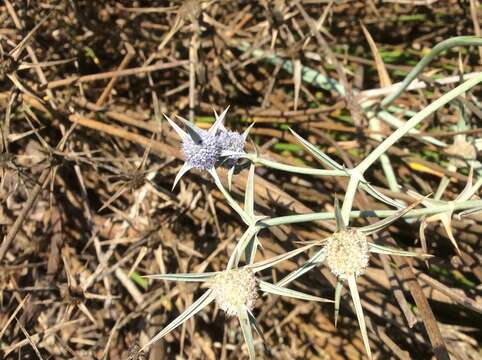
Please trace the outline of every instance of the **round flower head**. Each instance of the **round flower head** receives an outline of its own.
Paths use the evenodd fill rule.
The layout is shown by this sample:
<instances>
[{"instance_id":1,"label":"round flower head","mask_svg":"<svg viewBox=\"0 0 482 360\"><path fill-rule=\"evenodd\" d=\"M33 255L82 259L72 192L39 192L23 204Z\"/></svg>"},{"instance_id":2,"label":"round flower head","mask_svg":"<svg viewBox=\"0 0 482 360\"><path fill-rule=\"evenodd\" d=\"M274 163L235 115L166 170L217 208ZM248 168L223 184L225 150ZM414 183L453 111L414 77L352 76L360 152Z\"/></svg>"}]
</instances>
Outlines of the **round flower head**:
<instances>
[{"instance_id":1,"label":"round flower head","mask_svg":"<svg viewBox=\"0 0 482 360\"><path fill-rule=\"evenodd\" d=\"M236 132L226 130L222 130L218 132L219 145L222 152L227 152L244 153L245 136ZM230 168L234 166L239 158L239 156L233 155L228 155L226 161L222 164L226 167Z\"/></svg>"},{"instance_id":2,"label":"round flower head","mask_svg":"<svg viewBox=\"0 0 482 360\"><path fill-rule=\"evenodd\" d=\"M199 139L195 140L190 136L185 137L182 145L186 163L192 168L195 168L207 170L214 168L215 165L219 158L221 153L221 149L219 145L218 137L204 130L198 130Z\"/></svg>"},{"instance_id":3,"label":"round flower head","mask_svg":"<svg viewBox=\"0 0 482 360\"><path fill-rule=\"evenodd\" d=\"M257 298L257 286L256 279L252 270L245 268L237 269L227 270L218 274L211 280L210 287L213 291L216 302L221 309L226 312L227 316L231 316L236 315L239 309L243 307L251 311Z\"/></svg>"},{"instance_id":4,"label":"round flower head","mask_svg":"<svg viewBox=\"0 0 482 360\"><path fill-rule=\"evenodd\" d=\"M366 235L362 232L356 229L347 229L336 232L328 238L325 246L326 262L332 273L339 277L346 278L351 275L358 276L362 274L368 265L369 259L369 248Z\"/></svg>"}]
</instances>

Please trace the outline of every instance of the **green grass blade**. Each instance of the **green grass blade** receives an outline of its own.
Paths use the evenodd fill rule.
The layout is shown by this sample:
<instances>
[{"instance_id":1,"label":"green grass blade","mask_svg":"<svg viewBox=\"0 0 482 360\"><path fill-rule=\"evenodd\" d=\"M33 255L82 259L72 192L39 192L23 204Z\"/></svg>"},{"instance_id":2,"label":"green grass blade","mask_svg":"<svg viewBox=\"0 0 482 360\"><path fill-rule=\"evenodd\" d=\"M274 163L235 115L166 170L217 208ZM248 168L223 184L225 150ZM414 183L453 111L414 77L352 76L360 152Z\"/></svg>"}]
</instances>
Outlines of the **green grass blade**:
<instances>
[{"instance_id":1,"label":"green grass blade","mask_svg":"<svg viewBox=\"0 0 482 360\"><path fill-rule=\"evenodd\" d=\"M130 277L134 282L145 290L147 290L148 286L148 283L146 279L137 272L135 271L133 271L130 276Z\"/></svg>"}]
</instances>

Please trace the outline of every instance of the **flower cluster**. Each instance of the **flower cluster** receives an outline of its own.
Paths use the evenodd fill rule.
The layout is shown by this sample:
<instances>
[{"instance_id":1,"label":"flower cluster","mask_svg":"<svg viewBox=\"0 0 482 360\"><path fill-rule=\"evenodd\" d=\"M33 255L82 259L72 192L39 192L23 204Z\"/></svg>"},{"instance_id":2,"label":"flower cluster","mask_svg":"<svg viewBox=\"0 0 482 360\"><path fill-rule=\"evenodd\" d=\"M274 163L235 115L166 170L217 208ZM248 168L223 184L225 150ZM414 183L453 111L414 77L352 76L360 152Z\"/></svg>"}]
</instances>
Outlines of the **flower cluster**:
<instances>
[{"instance_id":1,"label":"flower cluster","mask_svg":"<svg viewBox=\"0 0 482 360\"><path fill-rule=\"evenodd\" d=\"M180 137L182 141L182 149L185 159L185 163L177 175L174 184L173 188L182 176L191 169L198 169L212 171L218 166L223 166L230 169L234 169L241 155L244 154L244 146L249 131L246 131L242 134L228 130L224 127L223 122L228 109L227 107L220 116L215 112L216 121L209 130L202 130L192 123L180 117L177 117L187 126L187 131L182 130L179 126L168 117L164 115L170 124Z\"/></svg>"},{"instance_id":2,"label":"flower cluster","mask_svg":"<svg viewBox=\"0 0 482 360\"><path fill-rule=\"evenodd\" d=\"M215 167L215 165L219 160L221 149L219 145L219 139L217 135L213 135L203 129L198 131L199 139L194 140L190 135L185 138L182 144L183 151L186 163L192 168L202 169L207 170Z\"/></svg>"},{"instance_id":3,"label":"flower cluster","mask_svg":"<svg viewBox=\"0 0 482 360\"><path fill-rule=\"evenodd\" d=\"M326 240L326 244L324 248L326 252L326 263L332 273L339 277L344 278L354 275L356 277L362 274L368 265L369 259L369 249L367 237L363 232L354 228L337 231Z\"/></svg>"},{"instance_id":4,"label":"flower cluster","mask_svg":"<svg viewBox=\"0 0 482 360\"><path fill-rule=\"evenodd\" d=\"M238 269L234 269L221 272L214 277L210 284L210 288L213 290L216 302L221 309L226 312L226 316L233 316L238 313L238 309L244 307L251 311L258 296L257 293L257 288L256 279L253 271L248 268L242 268Z\"/></svg>"}]
</instances>

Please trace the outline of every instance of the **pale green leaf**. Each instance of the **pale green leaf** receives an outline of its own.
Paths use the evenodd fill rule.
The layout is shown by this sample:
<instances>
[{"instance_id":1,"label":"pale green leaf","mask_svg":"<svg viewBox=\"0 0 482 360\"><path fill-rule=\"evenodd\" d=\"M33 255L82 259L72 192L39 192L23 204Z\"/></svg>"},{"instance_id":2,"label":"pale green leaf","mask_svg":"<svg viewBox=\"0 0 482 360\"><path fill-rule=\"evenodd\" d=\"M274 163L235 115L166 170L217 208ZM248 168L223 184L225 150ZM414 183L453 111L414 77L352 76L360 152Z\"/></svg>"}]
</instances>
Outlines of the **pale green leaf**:
<instances>
[{"instance_id":1,"label":"pale green leaf","mask_svg":"<svg viewBox=\"0 0 482 360\"><path fill-rule=\"evenodd\" d=\"M334 210L335 210L336 230L337 231L342 231L346 229L346 225L344 221L343 220L340 207L339 204L338 198L336 197L335 196Z\"/></svg>"},{"instance_id":2,"label":"pale green leaf","mask_svg":"<svg viewBox=\"0 0 482 360\"><path fill-rule=\"evenodd\" d=\"M335 329L337 326L337 324L340 306L341 296L343 288L343 280L342 280L339 278L338 277L335 289L335 309L334 307L335 313L334 317Z\"/></svg>"},{"instance_id":3,"label":"pale green leaf","mask_svg":"<svg viewBox=\"0 0 482 360\"><path fill-rule=\"evenodd\" d=\"M355 308L356 313L360 329L363 341L368 358L372 359L371 351L369 343L366 325L359 295L356 282L355 276L352 275L348 277L348 283L350 291Z\"/></svg>"},{"instance_id":4,"label":"pale green leaf","mask_svg":"<svg viewBox=\"0 0 482 360\"><path fill-rule=\"evenodd\" d=\"M250 360L254 360L256 356L255 357L255 352L254 341L250 322L247 311L245 308L239 308L238 311L238 317L241 327L246 344L247 344Z\"/></svg>"},{"instance_id":5,"label":"pale green leaf","mask_svg":"<svg viewBox=\"0 0 482 360\"><path fill-rule=\"evenodd\" d=\"M267 281L260 280L259 282L260 290L264 292L269 293L276 295L285 296L298 299L310 301L325 302L334 302L331 300L311 295L298 291L290 289L277 285L266 282Z\"/></svg>"},{"instance_id":6,"label":"pale green leaf","mask_svg":"<svg viewBox=\"0 0 482 360\"><path fill-rule=\"evenodd\" d=\"M175 131L181 139L182 140L183 140L189 135L182 129L172 120L165 114L163 114L164 116Z\"/></svg>"},{"instance_id":7,"label":"pale green leaf","mask_svg":"<svg viewBox=\"0 0 482 360\"><path fill-rule=\"evenodd\" d=\"M422 254L414 252L406 251L380 245L375 244L373 243L369 243L369 252L387 255L403 256L408 257L416 257L427 258L432 257L432 255L426 254Z\"/></svg>"},{"instance_id":8,"label":"pale green leaf","mask_svg":"<svg viewBox=\"0 0 482 360\"><path fill-rule=\"evenodd\" d=\"M254 183L255 169L255 165L251 162L247 178L246 188L245 193L245 197L244 210L249 217L253 218L254 216Z\"/></svg>"},{"instance_id":9,"label":"pale green leaf","mask_svg":"<svg viewBox=\"0 0 482 360\"><path fill-rule=\"evenodd\" d=\"M209 289L198 299L192 304L182 313L160 332L150 340L147 344L142 347L141 351L148 347L154 343L161 339L177 327L192 317L213 301L214 299L213 290Z\"/></svg>"},{"instance_id":10,"label":"pale green leaf","mask_svg":"<svg viewBox=\"0 0 482 360\"><path fill-rule=\"evenodd\" d=\"M313 246L315 245L313 244L309 244L302 247L280 255L274 257L257 263L251 265L247 265L247 267L251 269L254 272L258 272L271 267L280 262L286 260L299 254L307 250Z\"/></svg>"},{"instance_id":11,"label":"pale green leaf","mask_svg":"<svg viewBox=\"0 0 482 360\"><path fill-rule=\"evenodd\" d=\"M399 202L398 202L383 194L377 190L371 185L367 182L361 182L359 185L361 190L363 190L376 199L390 206L394 207L398 209L403 208L404 205Z\"/></svg>"},{"instance_id":12,"label":"pale green leaf","mask_svg":"<svg viewBox=\"0 0 482 360\"><path fill-rule=\"evenodd\" d=\"M195 282L202 282L210 279L215 276L218 272L209 272L205 273L190 273L168 274L160 274L148 275L142 276L145 278L160 280L174 281Z\"/></svg>"},{"instance_id":13,"label":"pale green leaf","mask_svg":"<svg viewBox=\"0 0 482 360\"><path fill-rule=\"evenodd\" d=\"M387 227L398 219L402 217L411 210L417 206L422 202L424 198L419 199L405 208L398 211L392 215L384 219L372 224L359 228L359 230L368 235L372 234L382 229Z\"/></svg>"},{"instance_id":14,"label":"pale green leaf","mask_svg":"<svg viewBox=\"0 0 482 360\"><path fill-rule=\"evenodd\" d=\"M284 286L293 281L307 272L313 268L321 264L324 260L326 256L324 249L321 249L299 268L288 275L276 284L279 286Z\"/></svg>"},{"instance_id":15,"label":"pale green leaf","mask_svg":"<svg viewBox=\"0 0 482 360\"><path fill-rule=\"evenodd\" d=\"M343 166L342 166L328 156L322 152L315 146L303 138L290 128L291 133L296 137L299 142L307 148L307 150L321 162L331 169L342 170L343 170Z\"/></svg>"}]
</instances>

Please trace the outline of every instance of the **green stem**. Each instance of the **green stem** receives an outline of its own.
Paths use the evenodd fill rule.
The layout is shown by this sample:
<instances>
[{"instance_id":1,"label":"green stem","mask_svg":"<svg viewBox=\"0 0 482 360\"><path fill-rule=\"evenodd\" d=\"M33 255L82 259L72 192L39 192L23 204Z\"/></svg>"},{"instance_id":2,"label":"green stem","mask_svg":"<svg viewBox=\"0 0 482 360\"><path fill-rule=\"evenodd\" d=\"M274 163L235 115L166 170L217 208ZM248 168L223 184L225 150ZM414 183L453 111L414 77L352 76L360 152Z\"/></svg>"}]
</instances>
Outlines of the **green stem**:
<instances>
[{"instance_id":1,"label":"green stem","mask_svg":"<svg viewBox=\"0 0 482 360\"><path fill-rule=\"evenodd\" d=\"M356 167L359 172L363 174L378 158L383 153L409 131L434 112L461 94L467 91L482 81L482 72L479 75L469 80L468 80L442 96L420 111L409 120L401 127L399 128L381 143Z\"/></svg>"},{"instance_id":2,"label":"green stem","mask_svg":"<svg viewBox=\"0 0 482 360\"><path fill-rule=\"evenodd\" d=\"M461 36L448 39L438 44L425 56L418 63L406 77L403 81L398 88L384 98L381 103L381 106L384 107L388 105L392 102L404 91L423 69L426 66L440 53L453 47L458 46L482 46L482 38L477 37L473 36Z\"/></svg>"},{"instance_id":3,"label":"green stem","mask_svg":"<svg viewBox=\"0 0 482 360\"><path fill-rule=\"evenodd\" d=\"M360 180L360 176L354 173L350 176L350 180L347 187L342 207L341 212L342 218L345 226L349 226L349 222L350 212L352 208L355 196Z\"/></svg>"},{"instance_id":4,"label":"green stem","mask_svg":"<svg viewBox=\"0 0 482 360\"><path fill-rule=\"evenodd\" d=\"M294 166L280 163L260 157L250 154L245 157L257 164L260 164L264 166L279 170L295 173L308 175L325 176L348 176L346 172L342 170L332 170L320 169L305 167Z\"/></svg>"},{"instance_id":5,"label":"green stem","mask_svg":"<svg viewBox=\"0 0 482 360\"><path fill-rule=\"evenodd\" d=\"M234 211L240 216L245 223L249 225L251 223L251 219L248 215L235 200L234 200L230 194L225 188L221 182L218 175L217 176L216 170L212 170L211 173L215 181L215 183L218 188L226 199L229 204Z\"/></svg>"},{"instance_id":6,"label":"green stem","mask_svg":"<svg viewBox=\"0 0 482 360\"><path fill-rule=\"evenodd\" d=\"M266 228L268 227L299 223L329 220L334 220L335 216L334 212L320 212L318 213L313 213L293 215L273 218L261 221L259 225ZM440 205L427 208L411 210L402 216L404 218L417 218L426 215L438 214L453 209L454 211L472 209L482 206L482 200L470 200L451 205L449 204ZM370 210L366 211L350 211L350 218L370 218L368 217L385 218L391 216L399 210Z\"/></svg>"}]
</instances>

